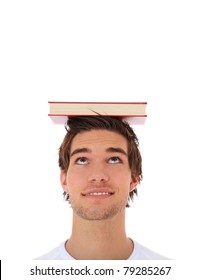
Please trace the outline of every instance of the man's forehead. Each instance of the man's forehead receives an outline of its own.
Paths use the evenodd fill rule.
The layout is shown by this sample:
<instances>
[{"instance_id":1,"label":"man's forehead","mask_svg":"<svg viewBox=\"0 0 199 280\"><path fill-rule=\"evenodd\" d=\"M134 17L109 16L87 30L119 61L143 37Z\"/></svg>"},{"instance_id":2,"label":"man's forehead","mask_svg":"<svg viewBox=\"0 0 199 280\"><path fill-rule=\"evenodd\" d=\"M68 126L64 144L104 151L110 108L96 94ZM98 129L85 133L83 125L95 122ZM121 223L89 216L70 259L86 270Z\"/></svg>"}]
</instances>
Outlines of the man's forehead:
<instances>
[{"instance_id":1,"label":"man's forehead","mask_svg":"<svg viewBox=\"0 0 199 280\"><path fill-rule=\"evenodd\" d=\"M95 149L97 147L105 150L110 151L110 148L120 148L127 152L127 139L119 133L105 130L91 130L93 131L88 131L81 133L77 134L74 138L71 144L71 153L72 153L74 149L80 149L85 148L89 150Z\"/></svg>"}]
</instances>

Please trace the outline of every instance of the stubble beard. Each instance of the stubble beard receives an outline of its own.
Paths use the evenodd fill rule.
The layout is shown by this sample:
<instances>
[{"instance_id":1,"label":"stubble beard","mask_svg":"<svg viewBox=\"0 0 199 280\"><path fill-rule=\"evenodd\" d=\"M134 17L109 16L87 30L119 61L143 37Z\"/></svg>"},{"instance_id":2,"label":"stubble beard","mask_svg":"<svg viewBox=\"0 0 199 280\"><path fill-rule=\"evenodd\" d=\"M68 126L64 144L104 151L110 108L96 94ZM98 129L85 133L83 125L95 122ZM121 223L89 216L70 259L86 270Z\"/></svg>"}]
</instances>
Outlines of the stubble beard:
<instances>
[{"instance_id":1,"label":"stubble beard","mask_svg":"<svg viewBox=\"0 0 199 280\"><path fill-rule=\"evenodd\" d=\"M110 219L112 218L123 211L124 211L125 208L127 203L127 200L122 200L116 204L114 204L105 208L94 206L96 207L90 207L90 208L82 206L78 206L74 204L72 200L71 202L71 206L73 210L73 212L81 218L86 220L93 221L97 221Z\"/></svg>"}]
</instances>

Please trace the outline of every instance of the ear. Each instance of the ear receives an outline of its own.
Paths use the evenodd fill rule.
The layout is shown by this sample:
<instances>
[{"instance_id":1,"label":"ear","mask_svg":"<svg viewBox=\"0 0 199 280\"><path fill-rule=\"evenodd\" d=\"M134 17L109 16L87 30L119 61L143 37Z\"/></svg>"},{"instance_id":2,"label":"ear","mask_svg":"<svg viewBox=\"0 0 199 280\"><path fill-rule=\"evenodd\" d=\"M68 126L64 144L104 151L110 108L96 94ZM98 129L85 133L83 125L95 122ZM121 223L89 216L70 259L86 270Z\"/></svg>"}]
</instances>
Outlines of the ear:
<instances>
[{"instance_id":1,"label":"ear","mask_svg":"<svg viewBox=\"0 0 199 280\"><path fill-rule=\"evenodd\" d=\"M65 192L68 192L67 182L66 177L66 172L63 170L61 170L60 175L60 180L62 187Z\"/></svg>"},{"instance_id":2,"label":"ear","mask_svg":"<svg viewBox=\"0 0 199 280\"><path fill-rule=\"evenodd\" d=\"M136 176L132 175L130 185L130 192L134 190L134 188L135 190L140 181L138 176Z\"/></svg>"}]
</instances>

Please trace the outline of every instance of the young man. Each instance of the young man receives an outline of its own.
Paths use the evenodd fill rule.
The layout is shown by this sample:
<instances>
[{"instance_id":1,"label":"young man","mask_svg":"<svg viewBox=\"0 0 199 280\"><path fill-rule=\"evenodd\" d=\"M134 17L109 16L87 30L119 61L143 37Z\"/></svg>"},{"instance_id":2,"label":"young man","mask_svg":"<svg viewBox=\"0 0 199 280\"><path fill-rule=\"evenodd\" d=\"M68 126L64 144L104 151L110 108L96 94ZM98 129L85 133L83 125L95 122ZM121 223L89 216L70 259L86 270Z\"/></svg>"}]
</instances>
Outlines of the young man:
<instances>
[{"instance_id":1,"label":"young man","mask_svg":"<svg viewBox=\"0 0 199 280\"><path fill-rule=\"evenodd\" d=\"M67 125L67 133L59 149L59 165L61 170L60 179L66 200L70 203L73 211L73 218L72 233L70 237L67 241L63 242L56 248L38 259L74 260L104 260L151 259L153 260L166 258L158 254L139 244L134 240L127 237L125 229L125 208L129 206L129 202L137 192L137 186L140 182L142 178L142 161L140 152L138 146L138 140L132 128L125 122L119 118L104 116L86 117L69 118Z\"/></svg>"}]
</instances>

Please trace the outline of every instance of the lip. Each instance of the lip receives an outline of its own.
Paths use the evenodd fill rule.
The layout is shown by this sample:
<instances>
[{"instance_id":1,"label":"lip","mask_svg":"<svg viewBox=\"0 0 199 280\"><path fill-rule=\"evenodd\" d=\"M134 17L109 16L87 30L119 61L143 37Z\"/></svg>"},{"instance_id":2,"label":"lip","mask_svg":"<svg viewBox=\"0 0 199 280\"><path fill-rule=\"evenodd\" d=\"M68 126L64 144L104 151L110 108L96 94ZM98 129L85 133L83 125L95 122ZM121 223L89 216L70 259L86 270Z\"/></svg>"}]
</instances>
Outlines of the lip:
<instances>
[{"instance_id":1,"label":"lip","mask_svg":"<svg viewBox=\"0 0 199 280\"><path fill-rule=\"evenodd\" d=\"M82 196L90 198L106 198L111 196L115 193L111 190L106 188L94 188L96 189L91 189L87 191L82 193Z\"/></svg>"}]
</instances>

